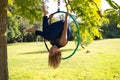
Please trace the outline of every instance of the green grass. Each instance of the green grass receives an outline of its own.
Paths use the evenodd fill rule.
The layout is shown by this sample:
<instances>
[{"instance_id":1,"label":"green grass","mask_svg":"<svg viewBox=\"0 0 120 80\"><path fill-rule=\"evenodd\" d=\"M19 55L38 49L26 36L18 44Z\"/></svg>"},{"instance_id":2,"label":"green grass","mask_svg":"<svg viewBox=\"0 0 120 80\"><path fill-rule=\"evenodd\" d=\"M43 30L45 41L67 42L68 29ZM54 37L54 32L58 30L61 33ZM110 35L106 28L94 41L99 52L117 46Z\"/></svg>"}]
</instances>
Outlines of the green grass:
<instances>
[{"instance_id":1,"label":"green grass","mask_svg":"<svg viewBox=\"0 0 120 80\"><path fill-rule=\"evenodd\" d=\"M92 42L86 49L83 49L80 46L79 49L75 55L68 59L62 61L59 68L55 69L48 67L48 53L44 45L44 43L23 43L9 44L8 47L8 57L9 75L9 80L120 80L120 39L109 39L105 40L101 40ZM68 55L73 51L75 46L74 42L69 42L66 47L62 49L63 53L63 57ZM86 53L86 50L89 50L90 52L91 53Z\"/></svg>"}]
</instances>

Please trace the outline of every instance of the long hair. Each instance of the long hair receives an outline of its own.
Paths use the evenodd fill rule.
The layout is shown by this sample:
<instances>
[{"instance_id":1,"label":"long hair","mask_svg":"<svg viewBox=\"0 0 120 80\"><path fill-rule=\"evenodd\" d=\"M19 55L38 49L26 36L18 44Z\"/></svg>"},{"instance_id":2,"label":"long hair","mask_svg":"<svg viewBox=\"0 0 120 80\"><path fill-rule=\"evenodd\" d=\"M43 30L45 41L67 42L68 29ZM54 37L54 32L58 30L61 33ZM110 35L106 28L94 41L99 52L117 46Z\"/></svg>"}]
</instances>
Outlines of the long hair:
<instances>
[{"instance_id":1,"label":"long hair","mask_svg":"<svg viewBox=\"0 0 120 80\"><path fill-rule=\"evenodd\" d=\"M59 67L59 65L61 61L61 51L59 51L53 55L51 54L53 53L49 53L49 57L48 64L49 66L55 68Z\"/></svg>"}]
</instances>

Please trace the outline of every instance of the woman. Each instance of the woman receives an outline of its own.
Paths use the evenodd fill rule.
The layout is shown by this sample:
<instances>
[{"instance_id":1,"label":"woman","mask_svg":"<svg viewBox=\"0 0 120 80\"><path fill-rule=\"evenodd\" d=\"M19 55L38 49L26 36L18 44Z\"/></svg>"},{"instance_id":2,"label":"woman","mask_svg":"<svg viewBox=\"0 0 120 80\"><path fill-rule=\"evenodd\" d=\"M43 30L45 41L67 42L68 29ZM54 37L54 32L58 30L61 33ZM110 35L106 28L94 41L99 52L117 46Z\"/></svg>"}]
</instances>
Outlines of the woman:
<instances>
[{"instance_id":1,"label":"woman","mask_svg":"<svg viewBox=\"0 0 120 80\"><path fill-rule=\"evenodd\" d=\"M67 12L65 16L65 20L64 21L62 20L56 22L51 24L48 24L48 20L50 17L50 20L53 16L54 15L50 15L48 19L47 15L48 13L45 9L44 3L43 5L43 10L44 14L43 21L43 31L40 31L36 30L33 28L26 29L26 32L31 32L37 34L35 35L39 35L43 37L49 41L50 41L50 42L52 46L50 49L49 54L50 52L49 57L49 62L48 60L49 66L50 66L54 68L57 68L59 65L61 61L61 53L60 48L66 45L68 41L69 34L68 23L67 18L68 20L68 10L67 8Z\"/></svg>"}]
</instances>

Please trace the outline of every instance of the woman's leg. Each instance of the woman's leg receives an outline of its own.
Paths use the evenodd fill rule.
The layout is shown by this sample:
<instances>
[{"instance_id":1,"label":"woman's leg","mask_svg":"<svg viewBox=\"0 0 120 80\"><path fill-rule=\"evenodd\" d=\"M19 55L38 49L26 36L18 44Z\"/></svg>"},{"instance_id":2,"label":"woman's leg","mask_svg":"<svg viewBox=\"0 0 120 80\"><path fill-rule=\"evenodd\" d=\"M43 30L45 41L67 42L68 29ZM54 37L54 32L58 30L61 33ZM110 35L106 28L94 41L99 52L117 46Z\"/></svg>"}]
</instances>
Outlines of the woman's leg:
<instances>
[{"instance_id":1,"label":"woman's leg","mask_svg":"<svg viewBox=\"0 0 120 80\"><path fill-rule=\"evenodd\" d=\"M68 19L68 13L66 13L64 25L61 37L60 36L60 41L59 41L61 45L66 45L68 41L67 40L68 35L67 37L68 24L67 17Z\"/></svg>"},{"instance_id":2,"label":"woman's leg","mask_svg":"<svg viewBox=\"0 0 120 80\"><path fill-rule=\"evenodd\" d=\"M43 7L42 5L44 15L43 18L43 29L42 27L43 32L46 32L47 30L48 24L49 26L48 21L48 16L47 18L48 11L46 11L44 3L43 2Z\"/></svg>"}]
</instances>

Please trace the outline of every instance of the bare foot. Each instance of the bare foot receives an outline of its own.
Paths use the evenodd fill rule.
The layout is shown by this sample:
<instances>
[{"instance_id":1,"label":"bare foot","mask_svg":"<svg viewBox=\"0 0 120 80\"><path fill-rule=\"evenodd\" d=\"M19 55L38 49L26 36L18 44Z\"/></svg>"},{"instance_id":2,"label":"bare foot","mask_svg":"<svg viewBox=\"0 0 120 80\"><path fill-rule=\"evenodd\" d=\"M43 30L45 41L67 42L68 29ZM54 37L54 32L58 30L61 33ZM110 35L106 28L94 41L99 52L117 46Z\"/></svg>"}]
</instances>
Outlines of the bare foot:
<instances>
[{"instance_id":1,"label":"bare foot","mask_svg":"<svg viewBox=\"0 0 120 80\"><path fill-rule=\"evenodd\" d=\"M46 11L45 9L44 14L47 15L48 13L47 9Z\"/></svg>"},{"instance_id":2,"label":"bare foot","mask_svg":"<svg viewBox=\"0 0 120 80\"><path fill-rule=\"evenodd\" d=\"M44 8L46 7L43 3L42 7L45 17L48 13L48 11Z\"/></svg>"},{"instance_id":3,"label":"bare foot","mask_svg":"<svg viewBox=\"0 0 120 80\"><path fill-rule=\"evenodd\" d=\"M35 28L29 28L24 30L27 32L30 32L35 33Z\"/></svg>"}]
</instances>

